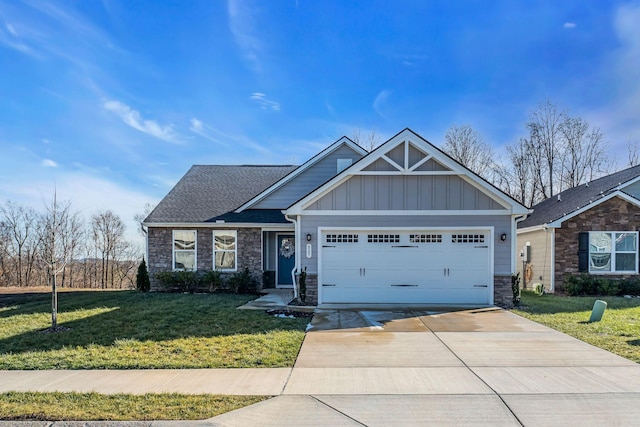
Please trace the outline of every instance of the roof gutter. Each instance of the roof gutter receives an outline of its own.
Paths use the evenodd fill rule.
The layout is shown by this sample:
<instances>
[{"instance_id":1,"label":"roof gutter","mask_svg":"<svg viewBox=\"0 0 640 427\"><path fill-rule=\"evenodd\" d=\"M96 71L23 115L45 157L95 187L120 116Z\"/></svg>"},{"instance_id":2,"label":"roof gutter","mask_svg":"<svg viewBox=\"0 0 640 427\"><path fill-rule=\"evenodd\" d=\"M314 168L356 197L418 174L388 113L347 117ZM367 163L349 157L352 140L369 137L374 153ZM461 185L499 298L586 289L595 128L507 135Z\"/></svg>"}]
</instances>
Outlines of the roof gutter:
<instances>
[{"instance_id":1,"label":"roof gutter","mask_svg":"<svg viewBox=\"0 0 640 427\"><path fill-rule=\"evenodd\" d=\"M300 265L300 246L298 241L300 234L300 229L299 216L296 216L296 218L289 217L289 215L285 213L284 216L287 221L291 222L294 226L295 244L296 248L294 252L295 262L291 274L294 292L294 298L298 299L298 287L296 281L295 274L298 269Z\"/></svg>"}]
</instances>

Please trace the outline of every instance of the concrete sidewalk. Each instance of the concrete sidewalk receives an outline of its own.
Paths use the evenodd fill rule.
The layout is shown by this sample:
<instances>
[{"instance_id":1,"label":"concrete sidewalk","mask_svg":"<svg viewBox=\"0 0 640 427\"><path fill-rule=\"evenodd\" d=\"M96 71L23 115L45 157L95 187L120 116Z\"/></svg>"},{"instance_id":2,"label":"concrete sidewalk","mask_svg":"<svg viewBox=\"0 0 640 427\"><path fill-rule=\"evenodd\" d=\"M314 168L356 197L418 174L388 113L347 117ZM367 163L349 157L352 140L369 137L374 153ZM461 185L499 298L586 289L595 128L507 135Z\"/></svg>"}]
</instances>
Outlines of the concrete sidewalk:
<instances>
[{"instance_id":1,"label":"concrete sidewalk","mask_svg":"<svg viewBox=\"0 0 640 427\"><path fill-rule=\"evenodd\" d=\"M396 307L392 310L318 310L293 369L167 370L135 371L0 371L0 390L62 390L141 393L164 392L275 395L272 399L206 420L196 421L130 423L130 425L180 426L304 426L471 425L475 426L640 425L640 365L500 309L484 309L443 312ZM124 423L56 423L52 425L120 425Z\"/></svg>"}]
</instances>

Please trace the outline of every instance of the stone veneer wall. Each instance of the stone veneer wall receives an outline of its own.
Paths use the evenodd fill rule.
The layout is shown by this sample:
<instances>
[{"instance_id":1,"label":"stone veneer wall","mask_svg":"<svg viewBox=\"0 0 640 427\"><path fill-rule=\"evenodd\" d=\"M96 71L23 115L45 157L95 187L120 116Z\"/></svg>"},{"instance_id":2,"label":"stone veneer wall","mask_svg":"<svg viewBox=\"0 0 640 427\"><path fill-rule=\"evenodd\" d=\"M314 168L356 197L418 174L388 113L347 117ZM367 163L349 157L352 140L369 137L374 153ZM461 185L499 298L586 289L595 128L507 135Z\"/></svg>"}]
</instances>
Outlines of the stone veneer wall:
<instances>
[{"instance_id":1,"label":"stone veneer wall","mask_svg":"<svg viewBox=\"0 0 640 427\"><path fill-rule=\"evenodd\" d=\"M318 305L318 278L317 274L307 274L306 283L306 305Z\"/></svg>"},{"instance_id":2,"label":"stone veneer wall","mask_svg":"<svg viewBox=\"0 0 640 427\"><path fill-rule=\"evenodd\" d=\"M197 270L202 271L213 270L213 228L180 228L148 227L148 241L149 255L148 266L151 283L151 288L154 292L159 290L157 283L154 279L155 273L162 271L172 271L173 254L172 241L172 233L173 229L195 230L197 237ZM237 265L238 271L246 267L254 274L260 283L262 283L262 232L260 228L239 228L227 227L215 229L237 230ZM223 278L235 273L222 273Z\"/></svg>"},{"instance_id":3,"label":"stone veneer wall","mask_svg":"<svg viewBox=\"0 0 640 427\"><path fill-rule=\"evenodd\" d=\"M511 283L511 276L510 275L506 276L494 276L494 305L504 308L513 308L513 293Z\"/></svg>"},{"instance_id":4,"label":"stone veneer wall","mask_svg":"<svg viewBox=\"0 0 640 427\"><path fill-rule=\"evenodd\" d=\"M566 274L581 274L578 270L578 236L579 232L598 231L638 231L640 227L640 208L618 197L614 197L564 222L561 227L555 231L555 291L563 291L563 279ZM629 277L629 275L606 275L607 278L616 278Z\"/></svg>"}]
</instances>

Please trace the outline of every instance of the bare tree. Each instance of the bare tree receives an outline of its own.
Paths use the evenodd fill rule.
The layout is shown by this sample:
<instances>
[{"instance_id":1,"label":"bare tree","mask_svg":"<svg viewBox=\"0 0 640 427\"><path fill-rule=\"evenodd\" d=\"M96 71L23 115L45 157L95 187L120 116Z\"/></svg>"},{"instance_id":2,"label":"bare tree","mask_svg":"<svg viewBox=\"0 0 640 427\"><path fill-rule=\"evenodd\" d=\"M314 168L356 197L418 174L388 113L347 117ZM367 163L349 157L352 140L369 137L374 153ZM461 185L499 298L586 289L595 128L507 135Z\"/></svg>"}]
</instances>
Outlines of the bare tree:
<instances>
[{"instance_id":1,"label":"bare tree","mask_svg":"<svg viewBox=\"0 0 640 427\"><path fill-rule=\"evenodd\" d=\"M58 302L57 293L57 276L64 270L72 255L73 235L73 217L78 215L71 213L71 206L70 202L59 203L55 191L53 198L50 204L46 206L46 211L41 217L39 230L40 234L39 257L45 265L52 291L51 331L56 331L60 330L57 323Z\"/></svg>"},{"instance_id":2,"label":"bare tree","mask_svg":"<svg viewBox=\"0 0 640 427\"><path fill-rule=\"evenodd\" d=\"M124 239L125 226L120 217L110 210L106 210L93 215L92 222L93 235L95 240L95 245L101 256L101 275L100 284L103 289L109 286L109 282L113 286L114 270L115 266L114 263L117 259L121 241Z\"/></svg>"},{"instance_id":3,"label":"bare tree","mask_svg":"<svg viewBox=\"0 0 640 427\"><path fill-rule=\"evenodd\" d=\"M490 182L494 182L494 178L493 173L495 169L493 149L484 140L480 133L475 130L469 125L452 125L445 134L445 142L442 148L443 151L466 167Z\"/></svg>"},{"instance_id":4,"label":"bare tree","mask_svg":"<svg viewBox=\"0 0 640 427\"><path fill-rule=\"evenodd\" d=\"M155 205L147 202L144 206L143 211L134 215L134 221L139 224L138 232L142 237L146 237L147 233L147 230L143 224L143 222L153 210L155 207Z\"/></svg>"},{"instance_id":5,"label":"bare tree","mask_svg":"<svg viewBox=\"0 0 640 427\"><path fill-rule=\"evenodd\" d=\"M629 140L627 144L628 158L628 167L632 167L636 166L640 164L640 138L635 140Z\"/></svg>"},{"instance_id":6,"label":"bare tree","mask_svg":"<svg viewBox=\"0 0 640 427\"><path fill-rule=\"evenodd\" d=\"M528 141L524 138L520 138L518 142L512 145L506 146L508 166L503 166L501 186L506 192L525 206L532 206L538 197L538 188L534 185L535 177L532 164L530 161L528 149Z\"/></svg>"},{"instance_id":7,"label":"bare tree","mask_svg":"<svg viewBox=\"0 0 640 427\"><path fill-rule=\"evenodd\" d=\"M591 128L587 122L577 117L567 117L560 128L564 143L564 149L562 155L562 161L561 190L576 187L593 179L595 175L608 172L608 157L606 151L606 143L603 135L599 128Z\"/></svg>"},{"instance_id":8,"label":"bare tree","mask_svg":"<svg viewBox=\"0 0 640 427\"><path fill-rule=\"evenodd\" d=\"M528 145L530 153L535 156L532 160L535 164L536 185L542 193L543 198L554 196L554 181L558 172L558 155L563 149L562 126L567 119L567 115L564 110L560 110L555 104L547 100L530 113L529 119L526 125L529 132Z\"/></svg>"},{"instance_id":9,"label":"bare tree","mask_svg":"<svg viewBox=\"0 0 640 427\"><path fill-rule=\"evenodd\" d=\"M357 128L352 130L351 134L350 139L363 148L369 152L373 151L382 142L376 134L376 129L371 130L367 135L363 135L360 129Z\"/></svg>"},{"instance_id":10,"label":"bare tree","mask_svg":"<svg viewBox=\"0 0 640 427\"><path fill-rule=\"evenodd\" d=\"M8 200L5 205L0 207L0 214L2 218L3 227L9 238L7 250L12 260L13 283L18 286L29 286L35 258L34 257L37 246L37 224L38 216L35 210L17 205Z\"/></svg>"}]
</instances>

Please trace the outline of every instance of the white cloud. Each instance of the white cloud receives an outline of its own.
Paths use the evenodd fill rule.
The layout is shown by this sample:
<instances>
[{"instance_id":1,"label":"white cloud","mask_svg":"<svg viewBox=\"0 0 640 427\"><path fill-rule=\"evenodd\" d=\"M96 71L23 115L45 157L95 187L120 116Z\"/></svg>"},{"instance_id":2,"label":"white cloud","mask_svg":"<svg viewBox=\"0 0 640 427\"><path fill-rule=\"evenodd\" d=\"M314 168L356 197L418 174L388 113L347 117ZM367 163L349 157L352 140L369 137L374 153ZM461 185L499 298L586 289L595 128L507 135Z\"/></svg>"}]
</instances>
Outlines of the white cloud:
<instances>
[{"instance_id":1,"label":"white cloud","mask_svg":"<svg viewBox=\"0 0 640 427\"><path fill-rule=\"evenodd\" d=\"M56 162L50 159L43 159L41 163L42 166L45 167L57 167L58 165Z\"/></svg>"},{"instance_id":2,"label":"white cloud","mask_svg":"<svg viewBox=\"0 0 640 427\"><path fill-rule=\"evenodd\" d=\"M172 125L161 125L155 121L142 118L139 112L118 101L106 100L103 104L104 108L120 117L124 123L137 130L167 142L176 143L181 143L180 137L174 130Z\"/></svg>"},{"instance_id":3,"label":"white cloud","mask_svg":"<svg viewBox=\"0 0 640 427\"><path fill-rule=\"evenodd\" d=\"M79 211L84 219L88 221L92 215L101 210L110 209L119 216L127 226L126 237L142 247L144 242L137 232L138 225L133 219L135 214L143 211L145 203L150 202L157 203L156 199L146 194L129 189L107 179L81 172L74 172L58 171L54 180L41 177L30 179L23 179L18 182L10 182L0 183L0 192L4 197L17 203L32 207L37 210L42 210L55 191L59 200L67 200L71 201L73 209Z\"/></svg>"},{"instance_id":4,"label":"white cloud","mask_svg":"<svg viewBox=\"0 0 640 427\"><path fill-rule=\"evenodd\" d=\"M572 22L566 22L563 24L563 28L568 29L572 29L576 28L577 24Z\"/></svg>"},{"instance_id":5,"label":"white cloud","mask_svg":"<svg viewBox=\"0 0 640 427\"><path fill-rule=\"evenodd\" d=\"M268 99L264 93L255 92L250 95L250 99L255 101L263 110L267 110L280 111L281 107L280 103Z\"/></svg>"},{"instance_id":6,"label":"white cloud","mask_svg":"<svg viewBox=\"0 0 640 427\"><path fill-rule=\"evenodd\" d=\"M376 97L374 101L372 106L376 113L383 118L385 118L385 116L382 111L382 110L386 104L387 101L392 92L392 91L385 89L380 92Z\"/></svg>"},{"instance_id":7,"label":"white cloud","mask_svg":"<svg viewBox=\"0 0 640 427\"><path fill-rule=\"evenodd\" d=\"M191 127L188 129L192 132L200 136L219 144L226 145L219 137L224 136L221 132L214 128L204 123L196 118L191 118Z\"/></svg>"},{"instance_id":8,"label":"white cloud","mask_svg":"<svg viewBox=\"0 0 640 427\"><path fill-rule=\"evenodd\" d=\"M228 5L229 27L235 42L241 50L243 56L248 63L252 70L258 73L262 71L261 62L259 56L263 49L263 45L261 40L256 31L257 26L256 21L256 14L258 7L243 0L229 0Z\"/></svg>"}]
</instances>

